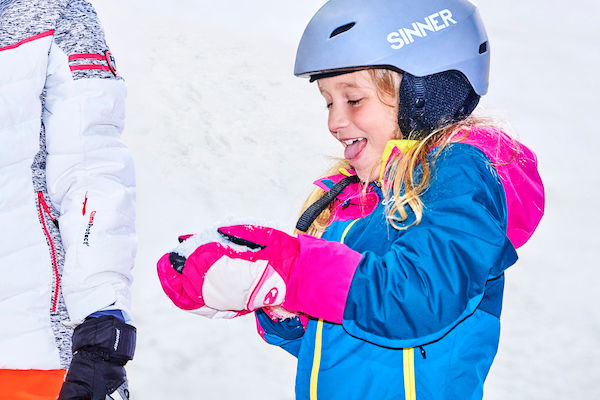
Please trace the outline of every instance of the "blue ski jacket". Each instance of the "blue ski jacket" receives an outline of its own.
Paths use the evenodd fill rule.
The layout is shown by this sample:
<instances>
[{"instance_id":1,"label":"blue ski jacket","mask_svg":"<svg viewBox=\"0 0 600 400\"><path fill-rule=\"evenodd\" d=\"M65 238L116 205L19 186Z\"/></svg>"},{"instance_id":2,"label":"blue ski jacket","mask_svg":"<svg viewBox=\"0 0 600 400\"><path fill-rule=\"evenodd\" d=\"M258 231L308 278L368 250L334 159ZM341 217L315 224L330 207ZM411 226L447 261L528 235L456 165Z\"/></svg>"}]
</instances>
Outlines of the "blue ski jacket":
<instances>
[{"instance_id":1,"label":"blue ski jacket","mask_svg":"<svg viewBox=\"0 0 600 400\"><path fill-rule=\"evenodd\" d=\"M296 399L375 399L379 400L394 399L482 399L483 384L498 347L505 270L517 261L516 248L529 238L543 214L543 187L537 173L535 156L524 146L513 141L512 156L503 160L494 146L506 145L506 136L500 131L473 131L470 138L485 138L450 144L433 160L435 151L430 154L433 164L430 186L422 196L425 207L421 222L404 230L396 230L386 221L387 209L381 189L373 182L364 195L361 183L350 185L338 196L336 218L323 235L323 239L340 242L363 255L354 274L346 300L342 325L310 317L305 327L300 318L273 321L262 309L256 312L259 330L268 343L280 346L298 358L296 385ZM317 182L324 188L331 187L339 177L330 177ZM364 198L376 195L377 201L370 207L365 207ZM408 225L415 220L409 209Z\"/></svg>"}]
</instances>

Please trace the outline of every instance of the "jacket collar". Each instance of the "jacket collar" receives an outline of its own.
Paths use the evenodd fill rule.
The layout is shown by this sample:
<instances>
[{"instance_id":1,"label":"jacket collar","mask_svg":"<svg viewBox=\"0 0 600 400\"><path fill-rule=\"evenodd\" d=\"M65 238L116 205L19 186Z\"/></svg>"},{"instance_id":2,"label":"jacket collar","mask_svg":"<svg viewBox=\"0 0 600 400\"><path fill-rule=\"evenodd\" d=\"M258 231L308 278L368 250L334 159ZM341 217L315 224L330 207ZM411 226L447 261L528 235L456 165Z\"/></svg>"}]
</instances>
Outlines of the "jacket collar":
<instances>
[{"instance_id":1,"label":"jacket collar","mask_svg":"<svg viewBox=\"0 0 600 400\"><path fill-rule=\"evenodd\" d=\"M383 185L383 175L385 170L393 156L394 156L400 153L406 153L420 141L415 140L403 139L397 140L391 140L387 142L386 146L382 155L382 159L378 181Z\"/></svg>"}]
</instances>

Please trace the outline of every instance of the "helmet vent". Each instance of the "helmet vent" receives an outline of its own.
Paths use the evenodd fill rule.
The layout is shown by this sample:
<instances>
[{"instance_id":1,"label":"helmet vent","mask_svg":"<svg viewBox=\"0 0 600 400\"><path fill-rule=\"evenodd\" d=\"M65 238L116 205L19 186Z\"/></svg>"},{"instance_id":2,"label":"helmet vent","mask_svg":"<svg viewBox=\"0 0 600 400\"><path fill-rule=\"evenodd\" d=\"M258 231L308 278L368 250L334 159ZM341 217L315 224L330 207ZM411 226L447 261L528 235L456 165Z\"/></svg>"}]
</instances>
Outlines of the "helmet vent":
<instances>
[{"instance_id":1,"label":"helmet vent","mask_svg":"<svg viewBox=\"0 0 600 400\"><path fill-rule=\"evenodd\" d=\"M482 54L486 52L487 50L487 46L488 42L486 41L487 42L483 42L479 47L479 54Z\"/></svg>"},{"instance_id":2,"label":"helmet vent","mask_svg":"<svg viewBox=\"0 0 600 400\"><path fill-rule=\"evenodd\" d=\"M345 32L351 29L356 23L357 22L352 22L341 26L337 28L332 31L329 38L333 38L333 37Z\"/></svg>"}]
</instances>

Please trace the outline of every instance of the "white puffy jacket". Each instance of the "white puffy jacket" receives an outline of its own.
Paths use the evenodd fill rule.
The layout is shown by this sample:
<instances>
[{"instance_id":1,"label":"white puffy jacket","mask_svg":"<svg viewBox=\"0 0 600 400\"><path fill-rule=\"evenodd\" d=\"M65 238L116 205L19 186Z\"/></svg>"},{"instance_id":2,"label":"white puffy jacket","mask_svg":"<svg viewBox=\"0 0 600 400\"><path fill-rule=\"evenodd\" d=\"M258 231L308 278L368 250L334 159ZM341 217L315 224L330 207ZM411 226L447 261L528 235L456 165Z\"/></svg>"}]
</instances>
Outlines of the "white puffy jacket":
<instances>
[{"instance_id":1,"label":"white puffy jacket","mask_svg":"<svg viewBox=\"0 0 600 400\"><path fill-rule=\"evenodd\" d=\"M120 136L124 123L125 83L117 74L94 9L84 0L0 0L0 369L65 369L70 361L71 322L79 322L93 312L103 309L120 309L129 315L131 274L136 248L134 225L135 180L132 159Z\"/></svg>"}]
</instances>

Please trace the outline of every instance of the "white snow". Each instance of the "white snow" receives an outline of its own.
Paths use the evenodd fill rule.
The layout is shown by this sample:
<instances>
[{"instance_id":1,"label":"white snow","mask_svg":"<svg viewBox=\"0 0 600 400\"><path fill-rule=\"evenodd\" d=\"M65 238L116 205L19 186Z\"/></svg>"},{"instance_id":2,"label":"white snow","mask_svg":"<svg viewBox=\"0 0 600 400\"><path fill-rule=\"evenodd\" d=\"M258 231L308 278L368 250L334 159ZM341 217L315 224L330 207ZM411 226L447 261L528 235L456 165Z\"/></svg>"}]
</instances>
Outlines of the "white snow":
<instances>
[{"instance_id":1,"label":"white snow","mask_svg":"<svg viewBox=\"0 0 600 400\"><path fill-rule=\"evenodd\" d=\"M256 333L252 316L229 321L212 321L178 310L163 294L155 274L155 262L177 244L178 234L199 232L225 218L267 219L291 227L313 180L329 165L331 156L341 157L343 149L327 132L325 105L314 86L292 75L295 50L305 24L323 1L262 0L257 2L190 0L95 0L95 6L105 28L109 44L129 88L127 125L123 136L136 160L138 187L138 217L139 248L133 288L134 318L139 332L136 358L127 366L133 399L293 399L295 360L282 350L263 343ZM547 195L547 212L532 240L520 250L520 261L507 272L500 349L485 386L485 399L600 399L600 315L599 208L600 176L595 154L600 144L598 116L600 85L597 72L600 61L599 3L592 0L566 3L558 0L478 0L491 42L492 66L490 91L482 102L482 111L511 122L512 134L536 151Z\"/></svg>"}]
</instances>

